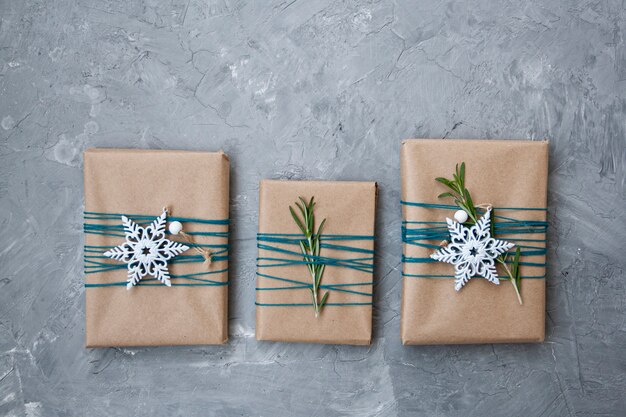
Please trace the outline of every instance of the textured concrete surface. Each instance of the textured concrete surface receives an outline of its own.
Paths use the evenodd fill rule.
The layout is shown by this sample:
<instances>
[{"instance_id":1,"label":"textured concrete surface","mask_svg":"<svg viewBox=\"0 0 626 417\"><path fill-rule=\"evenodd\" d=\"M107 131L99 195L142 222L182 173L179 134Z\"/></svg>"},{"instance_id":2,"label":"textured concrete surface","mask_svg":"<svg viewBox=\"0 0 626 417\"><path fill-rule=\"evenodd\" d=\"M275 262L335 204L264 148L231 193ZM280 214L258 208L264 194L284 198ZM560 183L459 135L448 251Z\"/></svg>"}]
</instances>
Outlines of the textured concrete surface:
<instances>
[{"instance_id":1,"label":"textured concrete surface","mask_svg":"<svg viewBox=\"0 0 626 417\"><path fill-rule=\"evenodd\" d=\"M626 415L626 226L626 13L623 1L532 0L528 1L366 1L92 0L0 0L0 304L0 416L301 416L525 415L534 416ZM401 347L399 336L400 265L399 142L408 137L551 139L549 260L547 342L539 345ZM84 322L82 262L82 150L90 146L225 150L232 157L233 254L229 345L218 347L84 350ZM254 339L254 266L258 179L271 178L375 179L380 183L374 344L369 348L258 343Z\"/></svg>"}]
</instances>

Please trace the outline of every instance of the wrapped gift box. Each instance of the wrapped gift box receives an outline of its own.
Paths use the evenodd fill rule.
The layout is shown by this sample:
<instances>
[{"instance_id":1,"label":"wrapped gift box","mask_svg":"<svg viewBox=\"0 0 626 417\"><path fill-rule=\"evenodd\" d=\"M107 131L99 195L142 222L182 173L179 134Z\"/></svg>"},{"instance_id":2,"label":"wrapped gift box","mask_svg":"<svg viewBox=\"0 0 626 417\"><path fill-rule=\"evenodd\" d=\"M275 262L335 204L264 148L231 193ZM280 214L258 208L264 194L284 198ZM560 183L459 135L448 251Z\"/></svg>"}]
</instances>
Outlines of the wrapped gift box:
<instances>
[{"instance_id":1,"label":"wrapped gift box","mask_svg":"<svg viewBox=\"0 0 626 417\"><path fill-rule=\"evenodd\" d=\"M509 281L501 280L498 286L478 277L470 280L458 293L454 289L454 265L438 262L404 262L401 328L401 336L403 344L453 344L476 343L539 342L544 341L545 311L545 228L538 227L523 234L504 234L496 237L521 245L535 248L535 255L523 256L521 270L521 293L523 305L519 304L513 287ZM445 186L435 181L436 177L451 178L457 164L465 162L465 181L475 205L485 203L493 206L495 216L505 216L509 219L546 222L548 159L548 143L543 141L471 140L407 140L402 144L401 161L403 216L405 228L422 227L430 222L440 222L454 215L454 210L431 207L427 204L454 204L452 199L439 199L438 194L448 191ZM435 249L409 243L404 238L403 259L427 259ZM439 241L426 243L438 245Z\"/></svg>"},{"instance_id":2,"label":"wrapped gift box","mask_svg":"<svg viewBox=\"0 0 626 417\"><path fill-rule=\"evenodd\" d=\"M371 342L375 206L376 202L376 184L372 182L286 181L273 181L267 180L260 183L259 244L256 301L256 336L258 340L366 345ZM316 226L325 218L326 222L322 235L322 244L320 255L326 264L319 293L329 292L327 303L323 308L319 317L315 317L311 293L308 287L312 281L307 265L303 263L298 241L304 237L288 210L300 197L308 201L313 196L316 202L315 210ZM292 239L290 244L284 242L286 237Z\"/></svg>"},{"instance_id":3,"label":"wrapped gift box","mask_svg":"<svg viewBox=\"0 0 626 417\"><path fill-rule=\"evenodd\" d=\"M155 150L89 149L84 154L85 226L86 347L221 344L227 342L228 248L229 172L229 158L222 152L217 153ZM168 221L180 220L183 228L194 244L203 245L215 255L210 263L197 261L198 254L191 248L181 255L181 262L170 261L171 288L146 276L138 285L126 290L127 269L123 263L101 256L105 249L122 244L124 239L120 214L126 214L131 220L152 219L160 215L164 207L168 207ZM167 238L189 245L182 237L167 234Z\"/></svg>"}]
</instances>

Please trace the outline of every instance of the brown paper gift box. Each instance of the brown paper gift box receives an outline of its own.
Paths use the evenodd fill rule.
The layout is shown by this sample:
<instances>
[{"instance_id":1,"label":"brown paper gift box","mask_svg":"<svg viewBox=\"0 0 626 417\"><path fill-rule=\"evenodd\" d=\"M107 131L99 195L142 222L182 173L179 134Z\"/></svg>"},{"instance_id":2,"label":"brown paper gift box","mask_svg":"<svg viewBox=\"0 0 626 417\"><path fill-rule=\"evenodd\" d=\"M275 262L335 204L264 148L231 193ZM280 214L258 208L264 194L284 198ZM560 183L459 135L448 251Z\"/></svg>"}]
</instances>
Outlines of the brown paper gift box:
<instances>
[{"instance_id":1,"label":"brown paper gift box","mask_svg":"<svg viewBox=\"0 0 626 417\"><path fill-rule=\"evenodd\" d=\"M372 318L372 297L330 290L327 302L318 318L314 314L310 292L307 288L288 290L261 290L257 288L269 288L286 287L285 283L258 275L257 280L256 336L258 340L339 344L367 345L371 342ZM313 197L317 203L315 207L316 229L322 219L327 218L322 236L339 235L356 235L371 236L371 240L339 242L332 242L373 251L376 196L376 184L371 182L289 181L263 180L260 185L259 234L301 234L288 209L301 197L307 200ZM371 272L327 265L322 280L322 284L369 283L351 289L370 294L373 290ZM308 283L312 280L305 264L258 269L259 274L271 275ZM345 259L355 257L354 253L322 248L320 256ZM276 257L276 252L259 248L259 258ZM298 247L279 243L274 246L299 252ZM334 306L330 304L362 302L367 305ZM274 304L309 304L304 306L278 306ZM277 255L285 258L302 259L298 256ZM320 288L320 294L327 290ZM373 256L358 254L355 256Z\"/></svg>"},{"instance_id":2,"label":"brown paper gift box","mask_svg":"<svg viewBox=\"0 0 626 417\"><path fill-rule=\"evenodd\" d=\"M139 214L157 217L168 206L168 216L210 220L228 219L229 199L229 160L224 153L153 150L89 149L84 155L85 212ZM125 285L89 287L89 284L103 284L127 281L126 269L86 274L86 347L221 344L227 342L227 286L177 286L172 278L172 288L161 284L152 286L139 284L127 291ZM201 262L169 264L169 274L187 274L213 270L227 270L220 273L209 275L210 279L220 282L228 282L228 261L224 260L207 265ZM124 242L124 238L85 233L85 245L116 246ZM228 225L211 225L183 222L185 232L228 232ZM191 235L195 244L227 244L227 237ZM112 225L122 224L120 219L103 222ZM123 265L123 263L107 258L104 262ZM169 239L186 243L179 235ZM195 251L191 249L181 255L193 255Z\"/></svg>"},{"instance_id":3,"label":"brown paper gift box","mask_svg":"<svg viewBox=\"0 0 626 417\"><path fill-rule=\"evenodd\" d=\"M437 262L433 263L404 263L401 334L403 344L453 344L476 343L537 342L544 341L545 325L545 279L523 279L521 285L523 305L519 305L513 287L509 281L501 281L499 286L480 278L473 278L459 292L455 292L453 278L417 278L406 275L454 275L454 265ZM545 208L547 203L548 143L543 141L471 140L407 140L401 146L402 201L408 202L454 204L452 199L437 199L438 194L446 191L445 186L434 181L436 177L451 178L457 163L466 162L466 186L470 191L475 204L488 203L494 207ZM445 221L445 217L452 217L453 211L403 205L403 219L409 221ZM519 219L546 221L546 210L530 211L507 211L505 215ZM434 250L404 243L403 252L406 257L428 257ZM545 277L545 266L521 266L521 276ZM545 255L522 256L522 261L545 265ZM545 234L525 234L523 238L544 240L533 245L545 248ZM515 242L516 236L505 236L500 238ZM495 214L505 214L496 210Z\"/></svg>"}]
</instances>

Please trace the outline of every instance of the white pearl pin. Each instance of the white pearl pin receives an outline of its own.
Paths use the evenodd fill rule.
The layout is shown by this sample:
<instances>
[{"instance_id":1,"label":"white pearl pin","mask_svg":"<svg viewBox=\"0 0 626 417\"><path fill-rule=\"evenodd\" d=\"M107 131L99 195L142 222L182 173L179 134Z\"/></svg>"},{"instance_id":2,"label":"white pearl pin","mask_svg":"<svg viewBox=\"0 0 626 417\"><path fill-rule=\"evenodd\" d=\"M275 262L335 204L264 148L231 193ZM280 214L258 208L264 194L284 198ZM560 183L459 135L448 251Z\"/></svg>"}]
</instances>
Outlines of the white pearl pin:
<instances>
[{"instance_id":1,"label":"white pearl pin","mask_svg":"<svg viewBox=\"0 0 626 417\"><path fill-rule=\"evenodd\" d=\"M457 222L461 223L465 223L468 219L468 215L466 211L462 210L457 210L454 214L454 218Z\"/></svg>"},{"instance_id":2,"label":"white pearl pin","mask_svg":"<svg viewBox=\"0 0 626 417\"><path fill-rule=\"evenodd\" d=\"M174 235L177 235L182 231L183 227L181 222L177 221L173 221L172 223L171 221L168 228L170 233Z\"/></svg>"}]
</instances>

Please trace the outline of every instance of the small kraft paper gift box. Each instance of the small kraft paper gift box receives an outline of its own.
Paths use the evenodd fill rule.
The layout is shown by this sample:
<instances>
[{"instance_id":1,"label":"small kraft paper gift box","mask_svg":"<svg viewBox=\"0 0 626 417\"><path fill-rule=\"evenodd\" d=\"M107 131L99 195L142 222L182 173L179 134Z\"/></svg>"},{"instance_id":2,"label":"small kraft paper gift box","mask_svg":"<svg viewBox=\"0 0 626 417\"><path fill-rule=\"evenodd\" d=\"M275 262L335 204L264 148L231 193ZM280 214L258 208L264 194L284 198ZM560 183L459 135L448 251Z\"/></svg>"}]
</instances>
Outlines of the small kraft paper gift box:
<instances>
[{"instance_id":1,"label":"small kraft paper gift box","mask_svg":"<svg viewBox=\"0 0 626 417\"><path fill-rule=\"evenodd\" d=\"M438 140L416 139L403 142L401 149L403 264L403 285L401 327L402 344L449 344L539 342L544 341L545 325L545 295L547 206L548 145L546 141L488 140Z\"/></svg>"},{"instance_id":2,"label":"small kraft paper gift box","mask_svg":"<svg viewBox=\"0 0 626 417\"><path fill-rule=\"evenodd\" d=\"M264 180L260 184L256 303L256 336L258 340L338 344L368 345L371 341L372 329L372 315L375 211L377 187L375 182L292 181Z\"/></svg>"},{"instance_id":3,"label":"small kraft paper gift box","mask_svg":"<svg viewBox=\"0 0 626 417\"><path fill-rule=\"evenodd\" d=\"M86 347L221 344L227 342L228 249L229 207L229 159L223 152L215 153L163 150L90 149L84 153L86 340Z\"/></svg>"}]
</instances>

